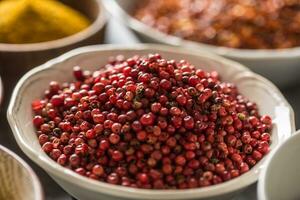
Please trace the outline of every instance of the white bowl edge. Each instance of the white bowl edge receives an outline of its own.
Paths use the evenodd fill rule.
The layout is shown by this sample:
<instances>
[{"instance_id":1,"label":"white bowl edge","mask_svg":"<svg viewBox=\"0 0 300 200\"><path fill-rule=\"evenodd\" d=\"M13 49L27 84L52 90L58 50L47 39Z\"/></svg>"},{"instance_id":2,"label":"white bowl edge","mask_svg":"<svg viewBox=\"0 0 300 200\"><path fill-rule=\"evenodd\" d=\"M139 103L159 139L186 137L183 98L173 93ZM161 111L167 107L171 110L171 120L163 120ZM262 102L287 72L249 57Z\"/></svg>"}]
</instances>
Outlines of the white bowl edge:
<instances>
[{"instance_id":1,"label":"white bowl edge","mask_svg":"<svg viewBox=\"0 0 300 200\"><path fill-rule=\"evenodd\" d=\"M0 146L0 149L18 162L21 166L25 168L25 169L29 174L33 182L34 193L35 192L36 192L34 195L35 199L32 200L44 200L43 191L41 184L37 176L31 167L20 157L15 153L7 148L3 146Z\"/></svg>"},{"instance_id":2,"label":"white bowl edge","mask_svg":"<svg viewBox=\"0 0 300 200\"><path fill-rule=\"evenodd\" d=\"M270 200L272 199L268 199L266 195L266 181L265 183L267 173L269 169L271 166L272 159L276 154L279 151L283 148L286 148L285 145L290 142L293 138L298 137L300 136L300 130L297 130L289 139L285 140L282 144L277 146L270 154L267 160L266 161L265 165L266 165L264 169L263 169L259 178L257 190L257 196L259 200Z\"/></svg>"}]
</instances>

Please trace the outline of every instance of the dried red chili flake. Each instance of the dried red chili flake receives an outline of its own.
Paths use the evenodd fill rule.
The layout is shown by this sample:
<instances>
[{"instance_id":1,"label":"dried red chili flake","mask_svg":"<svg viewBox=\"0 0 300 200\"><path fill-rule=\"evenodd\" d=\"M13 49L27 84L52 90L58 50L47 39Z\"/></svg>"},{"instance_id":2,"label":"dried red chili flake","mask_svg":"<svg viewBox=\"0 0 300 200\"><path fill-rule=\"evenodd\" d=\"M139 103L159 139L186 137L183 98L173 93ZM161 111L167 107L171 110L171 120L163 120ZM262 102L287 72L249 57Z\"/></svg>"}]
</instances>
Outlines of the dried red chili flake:
<instances>
[{"instance_id":1,"label":"dried red chili flake","mask_svg":"<svg viewBox=\"0 0 300 200\"><path fill-rule=\"evenodd\" d=\"M288 48L300 46L300 1L298 0L241 0L145 0L139 5L133 14L136 18L144 23L157 29L162 32L180 37L188 40L220 46L224 46L233 48L252 49L269 49Z\"/></svg>"},{"instance_id":2,"label":"dried red chili flake","mask_svg":"<svg viewBox=\"0 0 300 200\"><path fill-rule=\"evenodd\" d=\"M272 119L268 116L260 116L256 104L249 101L238 93L237 88L232 84L220 81L218 72L206 72L193 66L186 61L177 62L172 60L166 60L157 54L144 57L135 56L126 60L121 56L110 60L109 69L92 72L83 71L78 67L74 68L75 81L68 83L60 84L55 81L51 82L42 100L32 102L32 108L34 112L33 123L37 130L37 135L43 150L57 163L73 170L79 174L93 179L123 186L153 189L179 189L201 187L222 183L249 171L269 151L270 137L272 126Z\"/></svg>"}]
</instances>

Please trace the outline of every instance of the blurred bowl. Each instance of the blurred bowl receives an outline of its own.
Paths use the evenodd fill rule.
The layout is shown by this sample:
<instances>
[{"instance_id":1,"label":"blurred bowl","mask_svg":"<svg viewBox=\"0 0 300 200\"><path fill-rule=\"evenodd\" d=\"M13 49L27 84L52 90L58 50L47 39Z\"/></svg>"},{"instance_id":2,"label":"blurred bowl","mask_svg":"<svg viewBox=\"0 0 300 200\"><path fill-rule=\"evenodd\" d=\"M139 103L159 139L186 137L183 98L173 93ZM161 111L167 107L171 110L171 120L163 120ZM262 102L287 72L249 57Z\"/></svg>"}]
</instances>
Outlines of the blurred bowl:
<instances>
[{"instance_id":1,"label":"blurred bowl","mask_svg":"<svg viewBox=\"0 0 300 200\"><path fill-rule=\"evenodd\" d=\"M101 43L104 39L104 34L106 21L105 10L101 0L62 0L62 2L81 12L91 20L92 24L87 28L80 32L65 38L46 42L27 44L8 44L0 43L0 70L7 94L10 94L10 90L14 87L17 80L26 72L33 67L41 64L51 59L60 55L65 52L82 46Z\"/></svg>"},{"instance_id":2,"label":"blurred bowl","mask_svg":"<svg viewBox=\"0 0 300 200\"><path fill-rule=\"evenodd\" d=\"M48 62L30 71L20 80L15 89L8 109L7 116L17 142L26 155L46 171L68 192L78 199L86 200L103 199L115 200L126 199L168 200L183 199L214 199L218 198L223 199L236 193L253 183L257 181L259 173L263 167L266 158L264 158L254 167L248 172L239 177L224 183L204 188L180 190L150 190L129 188L110 184L89 179L59 165L45 154L42 150L35 133L35 129L32 124L32 120L33 114L31 110L31 102L41 97L49 82L55 80L59 82L73 81L72 68L77 65L82 66L86 69L95 70L107 63L107 59L111 56L116 56L121 54L127 57L137 55L146 55L150 53L158 53L167 59L174 59L178 60L185 59L196 66L200 66L205 70L210 71L215 70L219 72L223 80L235 83L238 87L240 92L252 101L257 103L261 114L268 114L273 118L274 126L272 133L272 138L271 150L288 137L295 131L294 118L293 110L280 92L272 83L260 76L255 74L243 66L235 62L216 56L196 51L188 51L175 47L156 45L134 45L128 46L106 45L100 46L93 46L77 49Z\"/></svg>"},{"instance_id":3,"label":"blurred bowl","mask_svg":"<svg viewBox=\"0 0 300 200\"><path fill-rule=\"evenodd\" d=\"M138 0L106 0L104 3L108 11L116 18L131 28L140 38L144 42L152 42L178 46L210 52L235 60L245 65L254 71L268 78L280 87L285 87L293 84L299 81L298 76L298 72L300 65L299 61L300 59L300 47L280 50L248 50L214 46L182 39L181 38L165 34L141 22L130 15L134 10L140 1Z\"/></svg>"},{"instance_id":4,"label":"blurred bowl","mask_svg":"<svg viewBox=\"0 0 300 200\"><path fill-rule=\"evenodd\" d=\"M2 146L0 146L0 183L1 187L0 192L0 199L13 200L43 200L43 194L41 186L39 181L37 177L31 168L19 157L14 153Z\"/></svg>"},{"instance_id":5,"label":"blurred bowl","mask_svg":"<svg viewBox=\"0 0 300 200\"><path fill-rule=\"evenodd\" d=\"M294 135L287 140L273 152L272 152L259 180L258 189L258 200L295 200L300 199L300 192L299 188L300 182L300 160L299 156L300 148L300 131L297 131Z\"/></svg>"}]
</instances>

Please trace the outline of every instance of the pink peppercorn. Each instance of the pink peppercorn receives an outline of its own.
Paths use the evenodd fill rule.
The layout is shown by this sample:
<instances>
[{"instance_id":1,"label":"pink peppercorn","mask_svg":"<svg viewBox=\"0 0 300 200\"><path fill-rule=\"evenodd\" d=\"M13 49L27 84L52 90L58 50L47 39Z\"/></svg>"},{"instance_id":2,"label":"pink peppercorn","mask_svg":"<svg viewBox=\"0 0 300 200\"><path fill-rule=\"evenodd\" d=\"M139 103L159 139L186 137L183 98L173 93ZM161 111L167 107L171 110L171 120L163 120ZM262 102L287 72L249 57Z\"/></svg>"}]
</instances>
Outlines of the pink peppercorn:
<instances>
[{"instance_id":1,"label":"pink peppercorn","mask_svg":"<svg viewBox=\"0 0 300 200\"><path fill-rule=\"evenodd\" d=\"M268 115L260 116L255 103L250 102L238 93L237 87L232 84L222 82L216 72L206 72L191 65L186 61L164 60L158 53L147 57L136 56L125 60L122 55L109 62L109 70L101 70L93 72L82 71L80 67L75 67L73 71L76 81L62 85L55 81L50 83L43 99L32 102L32 108L35 114L33 121L42 150L60 165L67 167L79 174L96 180L124 186L148 189L167 189L174 188L179 189L203 187L221 183L235 178L248 171L268 153L271 140L272 120Z\"/></svg>"}]
</instances>

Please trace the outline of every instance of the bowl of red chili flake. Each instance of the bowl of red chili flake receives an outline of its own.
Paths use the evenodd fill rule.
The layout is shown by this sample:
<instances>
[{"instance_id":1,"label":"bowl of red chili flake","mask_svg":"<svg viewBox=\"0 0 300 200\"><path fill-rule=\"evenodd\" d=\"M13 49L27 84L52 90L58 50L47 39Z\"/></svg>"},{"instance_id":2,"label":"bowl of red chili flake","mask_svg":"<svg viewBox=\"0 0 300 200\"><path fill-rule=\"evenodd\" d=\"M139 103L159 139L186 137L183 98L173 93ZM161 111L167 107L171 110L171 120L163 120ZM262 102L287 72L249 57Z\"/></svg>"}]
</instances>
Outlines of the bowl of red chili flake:
<instances>
[{"instance_id":1,"label":"bowl of red chili flake","mask_svg":"<svg viewBox=\"0 0 300 200\"><path fill-rule=\"evenodd\" d=\"M218 54L242 63L249 67L256 72L269 78L278 85L283 87L295 83L298 79L295 73L298 69L298 61L300 57L300 39L299 35L300 23L299 19L300 15L300 2L296 0L266 0L264 1L256 0L167 0L163 1L159 0L148 0L144 1L132 0L112 0L105 3L109 12L116 18L131 28L140 38L144 42L154 42L166 44L200 49Z\"/></svg>"},{"instance_id":2,"label":"bowl of red chili flake","mask_svg":"<svg viewBox=\"0 0 300 200\"><path fill-rule=\"evenodd\" d=\"M294 131L293 110L273 84L239 64L219 57L195 51L187 52L181 49L155 45L138 45L133 47L104 46L100 47L92 47L76 50L31 71L22 78L14 92L8 112L8 118L18 142L26 154L49 173L67 191L79 199L94 198L99 196L120 199L124 198L141 199L190 199L222 196L236 192L255 182L269 152Z\"/></svg>"}]
</instances>

